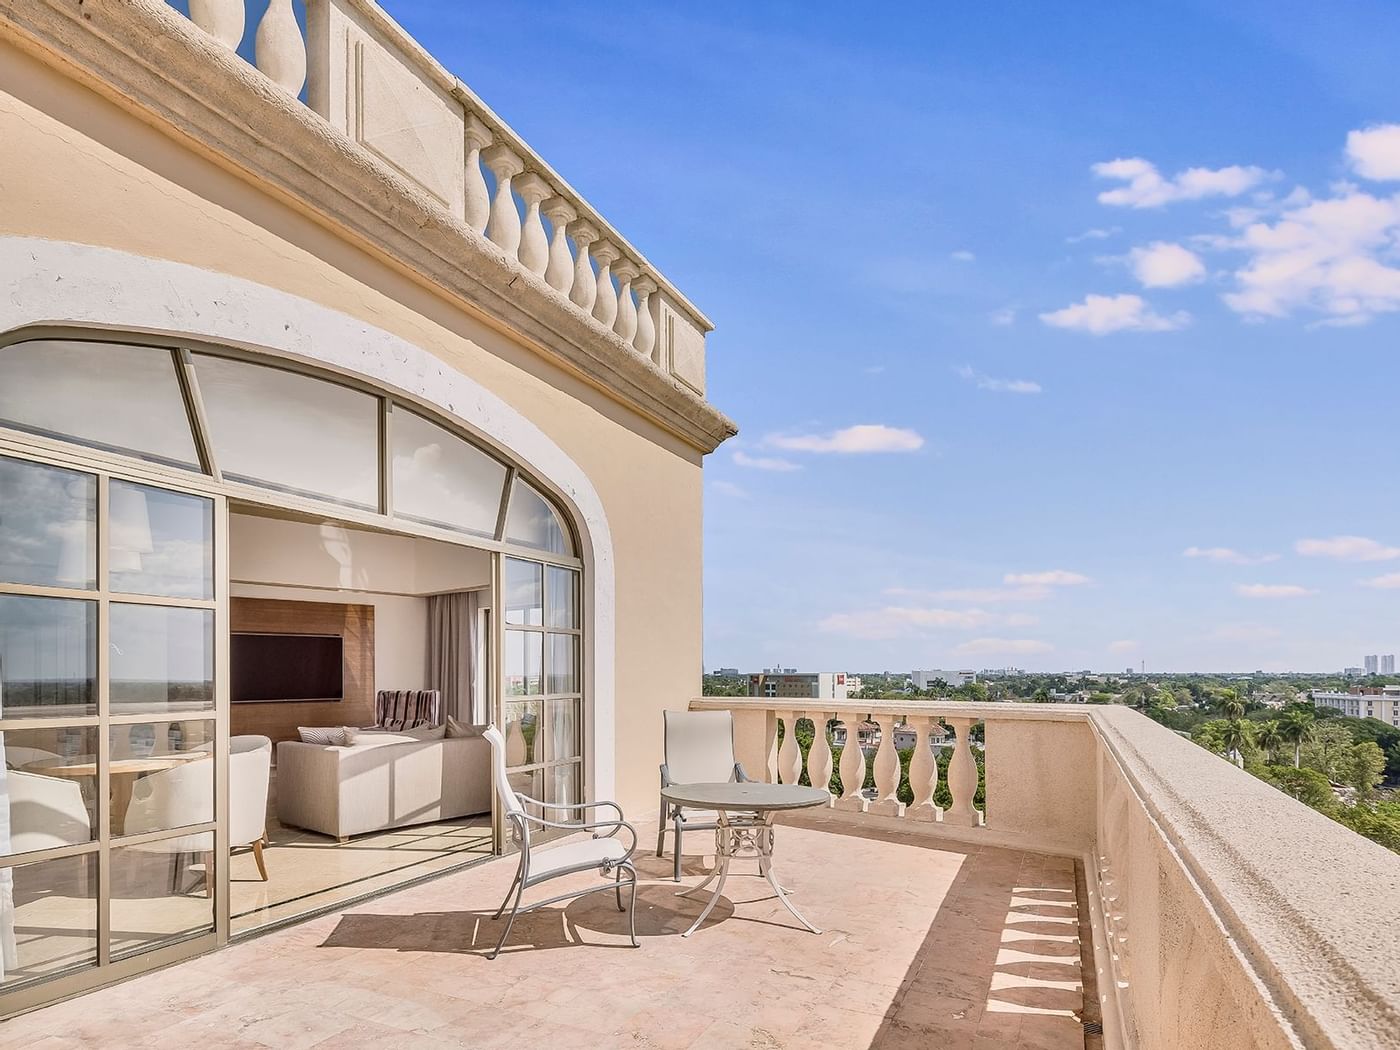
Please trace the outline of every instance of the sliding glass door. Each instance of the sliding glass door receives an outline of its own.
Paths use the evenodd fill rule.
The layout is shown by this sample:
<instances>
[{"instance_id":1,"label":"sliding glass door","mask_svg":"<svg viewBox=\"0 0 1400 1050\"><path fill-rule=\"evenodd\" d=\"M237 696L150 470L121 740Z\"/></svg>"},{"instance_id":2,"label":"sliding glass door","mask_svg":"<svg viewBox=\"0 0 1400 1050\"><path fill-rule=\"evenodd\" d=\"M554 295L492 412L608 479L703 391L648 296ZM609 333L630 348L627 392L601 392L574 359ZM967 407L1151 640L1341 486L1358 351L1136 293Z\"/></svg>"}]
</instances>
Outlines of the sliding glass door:
<instances>
[{"instance_id":1,"label":"sliding glass door","mask_svg":"<svg viewBox=\"0 0 1400 1050\"><path fill-rule=\"evenodd\" d=\"M220 698L222 565L216 536L224 511L220 497L130 481L111 474L0 455L0 995L66 975L76 988L187 953L214 946L219 845L216 799L220 797L219 756L226 742Z\"/></svg>"}]
</instances>

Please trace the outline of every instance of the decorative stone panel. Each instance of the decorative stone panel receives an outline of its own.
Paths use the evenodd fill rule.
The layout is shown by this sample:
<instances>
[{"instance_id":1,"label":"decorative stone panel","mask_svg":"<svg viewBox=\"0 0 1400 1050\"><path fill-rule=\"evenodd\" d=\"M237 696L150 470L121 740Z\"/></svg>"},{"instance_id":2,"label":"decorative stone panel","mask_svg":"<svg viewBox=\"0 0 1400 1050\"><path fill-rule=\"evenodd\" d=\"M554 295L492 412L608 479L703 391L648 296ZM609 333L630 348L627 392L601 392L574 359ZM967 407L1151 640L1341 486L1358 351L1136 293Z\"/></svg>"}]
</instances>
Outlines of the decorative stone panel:
<instances>
[{"instance_id":1,"label":"decorative stone panel","mask_svg":"<svg viewBox=\"0 0 1400 1050\"><path fill-rule=\"evenodd\" d=\"M655 353L656 364L698 395L704 396L706 383L705 336L684 313L680 312L668 296L661 294L652 296L658 335Z\"/></svg>"}]
</instances>

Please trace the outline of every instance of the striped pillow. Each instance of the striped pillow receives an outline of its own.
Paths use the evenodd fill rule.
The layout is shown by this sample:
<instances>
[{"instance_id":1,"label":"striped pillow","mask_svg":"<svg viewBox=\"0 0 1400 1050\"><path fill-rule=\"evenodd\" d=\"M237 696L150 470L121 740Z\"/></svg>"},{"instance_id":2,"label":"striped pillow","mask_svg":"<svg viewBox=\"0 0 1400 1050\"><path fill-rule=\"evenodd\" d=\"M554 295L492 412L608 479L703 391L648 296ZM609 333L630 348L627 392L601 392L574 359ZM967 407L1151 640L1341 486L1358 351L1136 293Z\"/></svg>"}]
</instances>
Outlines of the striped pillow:
<instances>
[{"instance_id":1,"label":"striped pillow","mask_svg":"<svg viewBox=\"0 0 1400 1050\"><path fill-rule=\"evenodd\" d=\"M332 727L298 727L298 732L301 742L313 744L335 746L345 746L347 741L345 727L334 726Z\"/></svg>"}]
</instances>

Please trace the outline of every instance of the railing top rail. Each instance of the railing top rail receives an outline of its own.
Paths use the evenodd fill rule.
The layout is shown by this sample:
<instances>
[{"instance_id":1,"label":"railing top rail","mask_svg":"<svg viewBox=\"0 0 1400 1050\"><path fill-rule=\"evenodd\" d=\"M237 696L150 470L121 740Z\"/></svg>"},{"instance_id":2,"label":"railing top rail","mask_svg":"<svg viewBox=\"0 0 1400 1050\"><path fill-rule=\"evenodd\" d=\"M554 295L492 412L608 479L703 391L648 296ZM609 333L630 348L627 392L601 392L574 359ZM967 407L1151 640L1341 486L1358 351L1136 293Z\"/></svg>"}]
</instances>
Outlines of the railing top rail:
<instances>
[{"instance_id":1,"label":"railing top rail","mask_svg":"<svg viewBox=\"0 0 1400 1050\"><path fill-rule=\"evenodd\" d=\"M638 263L660 288L706 332L714 330L714 323L623 235L507 123L465 83L446 68L374 0L339 0L353 7L374 28L388 39L434 83L459 101L523 158L527 169L538 173L580 210L580 216L597 225L602 240L611 242Z\"/></svg>"},{"instance_id":2,"label":"railing top rail","mask_svg":"<svg viewBox=\"0 0 1400 1050\"><path fill-rule=\"evenodd\" d=\"M994 720L1087 721L1092 708L1082 705L1060 704L987 703L922 700L895 701L885 700L821 700L805 698L698 697L690 701L691 710L731 709L736 710L790 710L860 715L928 715L944 718L970 718L977 721Z\"/></svg>"}]
</instances>

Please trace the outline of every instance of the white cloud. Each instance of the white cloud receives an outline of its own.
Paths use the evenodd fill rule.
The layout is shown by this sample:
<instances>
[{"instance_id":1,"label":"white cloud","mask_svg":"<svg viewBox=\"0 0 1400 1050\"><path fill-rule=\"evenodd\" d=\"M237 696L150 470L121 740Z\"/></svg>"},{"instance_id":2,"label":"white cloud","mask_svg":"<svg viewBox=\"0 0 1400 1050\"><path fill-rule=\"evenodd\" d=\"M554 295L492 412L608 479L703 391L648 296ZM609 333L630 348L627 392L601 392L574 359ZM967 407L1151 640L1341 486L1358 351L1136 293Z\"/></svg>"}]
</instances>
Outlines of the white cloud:
<instances>
[{"instance_id":1,"label":"white cloud","mask_svg":"<svg viewBox=\"0 0 1400 1050\"><path fill-rule=\"evenodd\" d=\"M931 607L886 606L882 608L831 614L818 622L818 630L864 639L885 639L919 634L930 630L969 629L985 626L996 621L995 617L981 609L951 609Z\"/></svg>"},{"instance_id":2,"label":"white cloud","mask_svg":"<svg viewBox=\"0 0 1400 1050\"><path fill-rule=\"evenodd\" d=\"M1378 197L1344 185L1331 198L1309 199L1287 206L1274 222L1255 221L1247 225L1231 245L1249 255L1235 274L1237 289L1223 296L1226 305L1251 319L1283 317L1300 308L1323 313L1325 324L1348 325L1364 323L1376 315L1400 309L1400 269L1391 264L1400 235L1400 195Z\"/></svg>"},{"instance_id":3,"label":"white cloud","mask_svg":"<svg viewBox=\"0 0 1400 1050\"><path fill-rule=\"evenodd\" d=\"M973 252L964 249L955 251L950 254L950 258L955 261L962 262L972 262L976 258Z\"/></svg>"},{"instance_id":4,"label":"white cloud","mask_svg":"<svg viewBox=\"0 0 1400 1050\"><path fill-rule=\"evenodd\" d=\"M800 465L785 459L774 457L753 456L741 450L734 450L732 457L733 462L738 466L751 469L775 472L790 472L800 470Z\"/></svg>"},{"instance_id":5,"label":"white cloud","mask_svg":"<svg viewBox=\"0 0 1400 1050\"><path fill-rule=\"evenodd\" d=\"M1115 653L1127 653L1136 651L1140 646L1140 641L1132 639L1124 639L1111 642L1108 647L1109 651Z\"/></svg>"},{"instance_id":6,"label":"white cloud","mask_svg":"<svg viewBox=\"0 0 1400 1050\"><path fill-rule=\"evenodd\" d=\"M1190 168L1170 178L1163 176L1154 164L1142 158L1122 158L1095 164L1090 169L1099 177L1123 181L1125 185L1101 192L1097 199L1104 205L1138 208L1153 208L1180 201L1200 199L1213 196L1233 197L1245 193L1269 177L1268 173L1257 167L1230 166L1218 169Z\"/></svg>"},{"instance_id":7,"label":"white cloud","mask_svg":"<svg viewBox=\"0 0 1400 1050\"><path fill-rule=\"evenodd\" d=\"M1211 635L1215 640L1234 642L1259 642L1271 640L1279 637L1281 632L1274 628L1250 623L1238 623L1221 625L1215 628Z\"/></svg>"},{"instance_id":8,"label":"white cloud","mask_svg":"<svg viewBox=\"0 0 1400 1050\"><path fill-rule=\"evenodd\" d=\"M847 454L905 452L916 451L925 444L923 437L913 430L886 426L881 424L861 424L825 434L788 435L782 434L770 434L764 440L766 445L789 451Z\"/></svg>"},{"instance_id":9,"label":"white cloud","mask_svg":"<svg viewBox=\"0 0 1400 1050\"><path fill-rule=\"evenodd\" d=\"M874 375L883 374L886 370L886 365L873 365L863 368L862 370L865 374Z\"/></svg>"},{"instance_id":10,"label":"white cloud","mask_svg":"<svg viewBox=\"0 0 1400 1050\"><path fill-rule=\"evenodd\" d=\"M1400 180L1400 124L1382 124L1359 130L1353 130L1347 135L1346 150L1350 165L1361 177L1373 180Z\"/></svg>"},{"instance_id":11,"label":"white cloud","mask_svg":"<svg viewBox=\"0 0 1400 1050\"><path fill-rule=\"evenodd\" d=\"M1038 394L1043 391L1039 383L1028 380L995 378L979 372L968 366L963 366L955 370L960 377L974 384L977 388L994 392L1021 394Z\"/></svg>"},{"instance_id":12,"label":"white cloud","mask_svg":"<svg viewBox=\"0 0 1400 1050\"><path fill-rule=\"evenodd\" d=\"M887 588L883 593L892 597L902 597L936 601L965 602L979 604L1044 600L1053 592L1046 586L1023 586L1008 587L961 588L934 590L922 590L898 587Z\"/></svg>"},{"instance_id":13,"label":"white cloud","mask_svg":"<svg viewBox=\"0 0 1400 1050\"><path fill-rule=\"evenodd\" d=\"M1051 570L1042 572L1022 573L1009 573L1003 576L1003 582L1010 586L1043 586L1048 587L1081 585L1091 582L1089 577L1079 573L1063 570Z\"/></svg>"},{"instance_id":14,"label":"white cloud","mask_svg":"<svg viewBox=\"0 0 1400 1050\"><path fill-rule=\"evenodd\" d=\"M1249 555L1226 547L1213 547L1205 548L1193 546L1183 551L1183 557L1200 559L1222 563L1245 565L1261 564L1278 560L1278 554Z\"/></svg>"},{"instance_id":15,"label":"white cloud","mask_svg":"<svg viewBox=\"0 0 1400 1050\"><path fill-rule=\"evenodd\" d=\"M1053 327L1082 331L1099 336L1121 331L1141 331L1158 332L1178 329L1190 323L1190 315L1182 311L1168 317L1158 314L1139 296L1132 294L1120 294L1112 296L1088 294L1083 302L1039 315L1042 322Z\"/></svg>"},{"instance_id":16,"label":"white cloud","mask_svg":"<svg viewBox=\"0 0 1400 1050\"><path fill-rule=\"evenodd\" d=\"M1146 247L1134 247L1130 256L1134 274L1142 285L1149 288L1174 287L1199 281L1206 275L1206 268L1200 257L1188 249L1178 244L1167 242L1155 242Z\"/></svg>"},{"instance_id":17,"label":"white cloud","mask_svg":"<svg viewBox=\"0 0 1400 1050\"><path fill-rule=\"evenodd\" d=\"M1122 233L1121 227L1115 226L1107 228L1091 228L1077 235L1066 237L1066 243L1075 244L1090 240L1107 239Z\"/></svg>"},{"instance_id":18,"label":"white cloud","mask_svg":"<svg viewBox=\"0 0 1400 1050\"><path fill-rule=\"evenodd\" d=\"M1302 556L1323 557L1346 561L1379 561L1392 560L1400 556L1400 548L1384 545L1373 539L1357 536L1343 535L1322 539L1315 538L1301 539L1295 543L1295 551Z\"/></svg>"},{"instance_id":19,"label":"white cloud","mask_svg":"<svg viewBox=\"0 0 1400 1050\"><path fill-rule=\"evenodd\" d=\"M722 480L711 483L711 489L716 493L733 498L746 500L750 498L749 493L737 484Z\"/></svg>"},{"instance_id":20,"label":"white cloud","mask_svg":"<svg viewBox=\"0 0 1400 1050\"><path fill-rule=\"evenodd\" d=\"M1236 593L1243 597L1255 599L1285 599L1301 597L1317 593L1312 590L1298 585L1282 584L1239 584L1235 588Z\"/></svg>"},{"instance_id":21,"label":"white cloud","mask_svg":"<svg viewBox=\"0 0 1400 1050\"><path fill-rule=\"evenodd\" d=\"M996 326L1010 326L1015 323L1017 315L1017 308L1012 306L1008 306L992 312L989 316L990 323Z\"/></svg>"},{"instance_id":22,"label":"white cloud","mask_svg":"<svg viewBox=\"0 0 1400 1050\"><path fill-rule=\"evenodd\" d=\"M1046 642L1034 639L1011 639L991 637L986 637L969 640L955 647L956 652L966 655L1026 655L1046 653L1053 651L1053 646Z\"/></svg>"},{"instance_id":23,"label":"white cloud","mask_svg":"<svg viewBox=\"0 0 1400 1050\"><path fill-rule=\"evenodd\" d=\"M1391 573L1373 577L1360 582L1364 586L1380 589L1400 589L1400 573Z\"/></svg>"}]
</instances>

